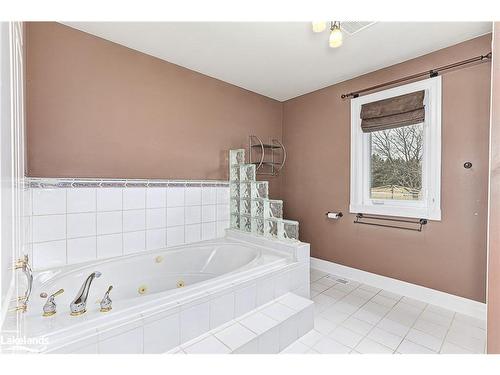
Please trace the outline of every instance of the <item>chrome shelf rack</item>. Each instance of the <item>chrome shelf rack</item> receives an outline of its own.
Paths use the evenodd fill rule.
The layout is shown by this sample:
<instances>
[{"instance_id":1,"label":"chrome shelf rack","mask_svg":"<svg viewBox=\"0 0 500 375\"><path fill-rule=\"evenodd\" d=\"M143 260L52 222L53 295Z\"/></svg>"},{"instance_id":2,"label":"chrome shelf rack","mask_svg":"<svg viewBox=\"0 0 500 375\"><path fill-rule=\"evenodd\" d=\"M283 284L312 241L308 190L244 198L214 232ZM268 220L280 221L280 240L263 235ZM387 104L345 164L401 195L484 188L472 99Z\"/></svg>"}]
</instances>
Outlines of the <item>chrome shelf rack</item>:
<instances>
[{"instance_id":1,"label":"chrome shelf rack","mask_svg":"<svg viewBox=\"0 0 500 375\"><path fill-rule=\"evenodd\" d=\"M272 138L268 143L264 143L258 136L250 135L249 138L249 150L248 154L249 158L249 164L254 164L256 167L256 171L257 175L278 176L282 169L285 163L287 155L285 147L279 140Z\"/></svg>"}]
</instances>

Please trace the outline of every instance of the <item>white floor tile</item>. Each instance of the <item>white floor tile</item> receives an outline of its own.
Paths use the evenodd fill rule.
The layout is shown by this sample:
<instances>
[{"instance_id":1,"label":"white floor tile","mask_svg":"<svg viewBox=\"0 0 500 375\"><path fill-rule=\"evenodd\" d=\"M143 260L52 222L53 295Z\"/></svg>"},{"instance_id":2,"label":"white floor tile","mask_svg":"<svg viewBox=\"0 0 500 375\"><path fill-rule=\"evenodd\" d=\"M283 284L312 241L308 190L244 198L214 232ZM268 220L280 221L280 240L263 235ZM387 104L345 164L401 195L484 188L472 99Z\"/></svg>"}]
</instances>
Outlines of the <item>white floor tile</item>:
<instances>
[{"instance_id":1,"label":"white floor tile","mask_svg":"<svg viewBox=\"0 0 500 375\"><path fill-rule=\"evenodd\" d=\"M369 331L373 329L373 325L367 322L358 319L354 317L351 317L341 323L343 324L341 325L359 334L364 335L368 335Z\"/></svg>"},{"instance_id":2,"label":"white floor tile","mask_svg":"<svg viewBox=\"0 0 500 375\"><path fill-rule=\"evenodd\" d=\"M459 313L455 313L455 320L459 322L460 322L480 328L484 330L486 329L486 321L482 320L472 317Z\"/></svg>"},{"instance_id":3,"label":"white floor tile","mask_svg":"<svg viewBox=\"0 0 500 375\"><path fill-rule=\"evenodd\" d=\"M470 351L460 347L456 345L445 341L442 346L440 353L443 354L474 354L474 353Z\"/></svg>"},{"instance_id":4,"label":"white floor tile","mask_svg":"<svg viewBox=\"0 0 500 375\"><path fill-rule=\"evenodd\" d=\"M315 328L298 340L302 345L290 345L290 352L325 353L346 353L350 347L350 353L396 353L400 354L419 353L423 354L430 353L484 353L486 337L484 321L414 299L334 275L328 275L312 270L311 275L311 295L314 302Z\"/></svg>"},{"instance_id":5,"label":"white floor tile","mask_svg":"<svg viewBox=\"0 0 500 375\"><path fill-rule=\"evenodd\" d=\"M342 344L351 348L354 348L363 338L363 336L344 327L339 326L327 336Z\"/></svg>"},{"instance_id":6,"label":"white floor tile","mask_svg":"<svg viewBox=\"0 0 500 375\"><path fill-rule=\"evenodd\" d=\"M319 342L314 345L313 349L323 354L346 354L350 352L351 348L341 344L334 340L327 337L323 337Z\"/></svg>"},{"instance_id":7,"label":"white floor tile","mask_svg":"<svg viewBox=\"0 0 500 375\"><path fill-rule=\"evenodd\" d=\"M310 289L310 293L309 298L311 298L311 299L316 296L320 294L321 294L321 292L313 290L314 289Z\"/></svg>"},{"instance_id":8,"label":"white floor tile","mask_svg":"<svg viewBox=\"0 0 500 375\"><path fill-rule=\"evenodd\" d=\"M401 300L401 302L409 304L418 308L422 310L423 309L427 307L427 303L421 301L408 297L404 296Z\"/></svg>"},{"instance_id":9,"label":"white floor tile","mask_svg":"<svg viewBox=\"0 0 500 375\"><path fill-rule=\"evenodd\" d=\"M320 314L320 317L324 318L328 320L334 324L337 325L348 319L351 313L345 313L347 312L337 310L336 306L334 305L328 308Z\"/></svg>"},{"instance_id":10,"label":"white floor tile","mask_svg":"<svg viewBox=\"0 0 500 375\"><path fill-rule=\"evenodd\" d=\"M330 288L329 286L316 282L310 284L311 291L313 291L320 292L320 293L325 291Z\"/></svg>"},{"instance_id":11,"label":"white floor tile","mask_svg":"<svg viewBox=\"0 0 500 375\"><path fill-rule=\"evenodd\" d=\"M449 327L453 319L453 316L445 316L432 311L431 311L427 309L426 308L419 318L430 322L436 324L441 325L447 328Z\"/></svg>"},{"instance_id":12,"label":"white floor tile","mask_svg":"<svg viewBox=\"0 0 500 375\"><path fill-rule=\"evenodd\" d=\"M338 283L333 286L333 288L334 288L341 291L347 292L347 293L352 291L357 288L360 284L357 282L352 281L345 284L343 283Z\"/></svg>"},{"instance_id":13,"label":"white floor tile","mask_svg":"<svg viewBox=\"0 0 500 375\"><path fill-rule=\"evenodd\" d=\"M448 327L433 323L424 319L418 318L413 327L414 328L418 330L434 336L439 339L444 339L448 331Z\"/></svg>"},{"instance_id":14,"label":"white floor tile","mask_svg":"<svg viewBox=\"0 0 500 375\"><path fill-rule=\"evenodd\" d=\"M437 353L440 349L443 341L443 339L439 339L433 336L418 330L412 328L408 333L405 338L410 341L423 346Z\"/></svg>"},{"instance_id":15,"label":"white floor tile","mask_svg":"<svg viewBox=\"0 0 500 375\"><path fill-rule=\"evenodd\" d=\"M449 329L451 333L452 332L457 332L462 334L468 336L481 340L485 340L486 336L486 332L484 329L471 325L467 324L455 319L452 323Z\"/></svg>"},{"instance_id":16,"label":"white floor tile","mask_svg":"<svg viewBox=\"0 0 500 375\"><path fill-rule=\"evenodd\" d=\"M368 302L361 308L353 314L354 317L367 322L371 324L376 324L386 315L389 310L389 308L377 304L373 302Z\"/></svg>"},{"instance_id":17,"label":"white floor tile","mask_svg":"<svg viewBox=\"0 0 500 375\"><path fill-rule=\"evenodd\" d=\"M310 347L314 346L324 335L318 331L313 329L298 339L300 340L301 342Z\"/></svg>"},{"instance_id":18,"label":"white floor tile","mask_svg":"<svg viewBox=\"0 0 500 375\"><path fill-rule=\"evenodd\" d=\"M397 349L397 352L403 354L435 354L437 353L425 347L407 340L403 340L403 341Z\"/></svg>"},{"instance_id":19,"label":"white floor tile","mask_svg":"<svg viewBox=\"0 0 500 375\"><path fill-rule=\"evenodd\" d=\"M313 302L316 304L320 304L325 306L329 306L337 302L337 300L327 295L324 294L320 294L312 298Z\"/></svg>"},{"instance_id":20,"label":"white floor tile","mask_svg":"<svg viewBox=\"0 0 500 375\"><path fill-rule=\"evenodd\" d=\"M420 315L425 307L419 306L417 306L404 302L401 300L395 305L394 310L399 312L403 312L416 317Z\"/></svg>"},{"instance_id":21,"label":"white floor tile","mask_svg":"<svg viewBox=\"0 0 500 375\"><path fill-rule=\"evenodd\" d=\"M337 301L337 305L342 303L347 304L348 304L357 308L358 308L366 304L369 299L370 298L361 297L357 295L353 295L355 291L342 298L338 303Z\"/></svg>"},{"instance_id":22,"label":"white floor tile","mask_svg":"<svg viewBox=\"0 0 500 375\"><path fill-rule=\"evenodd\" d=\"M404 338L394 334L381 329L376 327L367 335L367 337L395 351Z\"/></svg>"},{"instance_id":23,"label":"white floor tile","mask_svg":"<svg viewBox=\"0 0 500 375\"><path fill-rule=\"evenodd\" d=\"M445 336L445 341L452 343L470 351L476 353L484 353L485 349L485 340L478 339L470 336L463 332L457 331L449 331L446 337Z\"/></svg>"},{"instance_id":24,"label":"white floor tile","mask_svg":"<svg viewBox=\"0 0 500 375\"><path fill-rule=\"evenodd\" d=\"M337 324L334 323L320 316L321 317L316 317L314 323L314 329L319 332L325 335L329 334L331 332L336 328Z\"/></svg>"},{"instance_id":25,"label":"white floor tile","mask_svg":"<svg viewBox=\"0 0 500 375\"><path fill-rule=\"evenodd\" d=\"M364 338L356 347L355 350L360 353L365 354L390 354L394 351L389 348L368 338Z\"/></svg>"},{"instance_id":26,"label":"white floor tile","mask_svg":"<svg viewBox=\"0 0 500 375\"><path fill-rule=\"evenodd\" d=\"M367 301L374 297L377 293L373 291L365 290L366 289L357 288L350 293L349 296L354 296L365 301Z\"/></svg>"},{"instance_id":27,"label":"white floor tile","mask_svg":"<svg viewBox=\"0 0 500 375\"><path fill-rule=\"evenodd\" d=\"M326 277L321 278L315 281L317 283L324 285L328 287L331 287L338 283L337 282L337 281L326 276Z\"/></svg>"},{"instance_id":28,"label":"white floor tile","mask_svg":"<svg viewBox=\"0 0 500 375\"><path fill-rule=\"evenodd\" d=\"M350 315L357 311L360 307L362 303L360 305L359 302L353 301L346 301L343 299L325 310L325 313L330 310L332 310L344 313ZM353 304L349 303L352 302Z\"/></svg>"},{"instance_id":29,"label":"white floor tile","mask_svg":"<svg viewBox=\"0 0 500 375\"><path fill-rule=\"evenodd\" d=\"M324 294L325 295L332 298L336 301L338 301L345 297L347 294L346 292L342 291L339 290L332 287L328 289L327 289L323 292Z\"/></svg>"},{"instance_id":30,"label":"white floor tile","mask_svg":"<svg viewBox=\"0 0 500 375\"><path fill-rule=\"evenodd\" d=\"M430 312L447 317L452 318L455 314L455 312L438 306L429 304L426 308L425 311Z\"/></svg>"},{"instance_id":31,"label":"white floor tile","mask_svg":"<svg viewBox=\"0 0 500 375\"><path fill-rule=\"evenodd\" d=\"M397 302L397 300L387 297L384 296L380 294L378 294L374 296L370 301L386 307L392 308Z\"/></svg>"},{"instance_id":32,"label":"white floor tile","mask_svg":"<svg viewBox=\"0 0 500 375\"><path fill-rule=\"evenodd\" d=\"M406 335L412 326L404 324L392 320L388 317L387 317L383 319L377 324L377 327L386 331L402 337Z\"/></svg>"},{"instance_id":33,"label":"white floor tile","mask_svg":"<svg viewBox=\"0 0 500 375\"><path fill-rule=\"evenodd\" d=\"M418 311L417 313L406 311L404 311L395 307L384 317L403 325L406 326L411 326L414 324L418 317Z\"/></svg>"},{"instance_id":34,"label":"white floor tile","mask_svg":"<svg viewBox=\"0 0 500 375\"><path fill-rule=\"evenodd\" d=\"M399 301L402 297L401 295L384 290L383 290L378 293L378 294L387 298L390 298L394 300Z\"/></svg>"},{"instance_id":35,"label":"white floor tile","mask_svg":"<svg viewBox=\"0 0 500 375\"><path fill-rule=\"evenodd\" d=\"M362 289L367 291L372 292L375 294L379 293L381 290L381 289L374 287L370 285L365 284L361 284L359 287L359 289Z\"/></svg>"}]
</instances>

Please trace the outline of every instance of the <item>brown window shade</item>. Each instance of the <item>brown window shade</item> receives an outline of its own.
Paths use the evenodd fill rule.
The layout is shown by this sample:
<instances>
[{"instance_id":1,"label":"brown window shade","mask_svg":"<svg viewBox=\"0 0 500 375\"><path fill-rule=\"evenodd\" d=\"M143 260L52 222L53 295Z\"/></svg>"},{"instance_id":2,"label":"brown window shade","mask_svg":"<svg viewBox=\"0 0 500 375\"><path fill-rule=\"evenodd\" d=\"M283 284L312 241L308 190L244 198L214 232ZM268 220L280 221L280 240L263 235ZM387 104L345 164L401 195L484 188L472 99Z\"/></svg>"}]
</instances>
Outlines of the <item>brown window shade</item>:
<instances>
[{"instance_id":1,"label":"brown window shade","mask_svg":"<svg viewBox=\"0 0 500 375\"><path fill-rule=\"evenodd\" d=\"M425 90L415 92L374 102L363 104L361 108L361 128L364 133L390 129L417 124L423 122L425 118L424 100Z\"/></svg>"}]
</instances>

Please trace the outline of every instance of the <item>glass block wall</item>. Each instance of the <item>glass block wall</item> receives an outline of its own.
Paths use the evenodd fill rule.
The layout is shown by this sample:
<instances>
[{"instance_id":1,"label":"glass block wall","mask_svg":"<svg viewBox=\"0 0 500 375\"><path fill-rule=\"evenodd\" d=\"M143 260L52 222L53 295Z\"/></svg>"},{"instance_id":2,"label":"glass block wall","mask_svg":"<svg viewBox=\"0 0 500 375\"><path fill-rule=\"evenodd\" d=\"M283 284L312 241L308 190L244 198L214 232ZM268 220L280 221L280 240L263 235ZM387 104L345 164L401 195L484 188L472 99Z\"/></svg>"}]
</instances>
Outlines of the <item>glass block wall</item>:
<instances>
[{"instance_id":1,"label":"glass block wall","mask_svg":"<svg viewBox=\"0 0 500 375\"><path fill-rule=\"evenodd\" d=\"M229 160L230 176L230 205L231 217L230 228L242 231L277 239L286 240L298 240L299 230L299 223L295 221L283 219L283 202L280 200L275 200L269 199L268 192L268 181L256 181L256 166L253 164L245 164L245 149L238 149L236 150L230 150Z\"/></svg>"}]
</instances>

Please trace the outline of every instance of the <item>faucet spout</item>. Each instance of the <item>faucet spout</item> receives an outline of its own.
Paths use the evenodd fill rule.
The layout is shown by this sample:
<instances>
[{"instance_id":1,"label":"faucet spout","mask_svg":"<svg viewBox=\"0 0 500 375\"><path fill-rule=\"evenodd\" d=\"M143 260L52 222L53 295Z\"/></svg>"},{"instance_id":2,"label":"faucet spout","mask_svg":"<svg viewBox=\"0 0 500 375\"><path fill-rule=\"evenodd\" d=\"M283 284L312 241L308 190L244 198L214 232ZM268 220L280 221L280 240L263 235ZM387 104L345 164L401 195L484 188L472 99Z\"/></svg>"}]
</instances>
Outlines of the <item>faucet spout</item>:
<instances>
[{"instance_id":1,"label":"faucet spout","mask_svg":"<svg viewBox=\"0 0 500 375\"><path fill-rule=\"evenodd\" d=\"M86 313L86 305L88 296L93 279L100 277L102 273L95 271L87 277L80 289L74 300L70 303L71 316L77 316Z\"/></svg>"}]
</instances>

